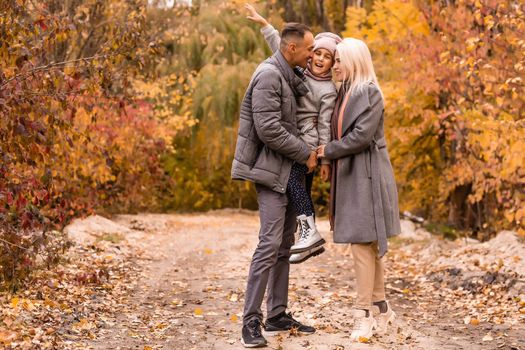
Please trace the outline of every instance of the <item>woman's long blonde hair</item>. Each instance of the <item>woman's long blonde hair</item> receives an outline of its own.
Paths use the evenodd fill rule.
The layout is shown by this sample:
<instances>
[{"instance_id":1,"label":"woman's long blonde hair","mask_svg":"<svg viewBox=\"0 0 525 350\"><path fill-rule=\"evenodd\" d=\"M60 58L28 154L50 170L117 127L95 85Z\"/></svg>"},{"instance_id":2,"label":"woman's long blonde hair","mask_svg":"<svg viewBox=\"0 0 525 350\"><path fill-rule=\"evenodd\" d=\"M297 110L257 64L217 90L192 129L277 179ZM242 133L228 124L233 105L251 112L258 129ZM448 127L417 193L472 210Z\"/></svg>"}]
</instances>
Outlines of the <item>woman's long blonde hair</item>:
<instances>
[{"instance_id":1,"label":"woman's long blonde hair","mask_svg":"<svg viewBox=\"0 0 525 350\"><path fill-rule=\"evenodd\" d=\"M346 73L345 79L343 82L343 87L346 87L352 94L365 87L369 82L373 82L378 88L382 95L383 95L376 76L370 52L366 44L361 40L353 38L345 38L342 42L337 45L337 51L339 55L341 65Z\"/></svg>"}]
</instances>

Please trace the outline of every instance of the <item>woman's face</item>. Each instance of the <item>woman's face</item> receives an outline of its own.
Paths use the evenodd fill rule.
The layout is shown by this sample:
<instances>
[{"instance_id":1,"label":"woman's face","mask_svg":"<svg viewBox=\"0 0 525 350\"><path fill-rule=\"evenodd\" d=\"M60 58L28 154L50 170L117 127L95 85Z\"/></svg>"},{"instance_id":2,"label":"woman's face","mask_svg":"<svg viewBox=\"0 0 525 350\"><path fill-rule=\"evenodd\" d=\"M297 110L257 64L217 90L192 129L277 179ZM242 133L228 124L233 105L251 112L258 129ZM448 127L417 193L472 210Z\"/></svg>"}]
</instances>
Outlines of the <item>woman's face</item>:
<instances>
[{"instance_id":1,"label":"woman's face","mask_svg":"<svg viewBox=\"0 0 525 350\"><path fill-rule=\"evenodd\" d=\"M339 82L340 82L344 81L346 77L346 73L343 66L341 65L339 53L336 50L335 57L333 68L333 71L334 79Z\"/></svg>"},{"instance_id":2,"label":"woman's face","mask_svg":"<svg viewBox=\"0 0 525 350\"><path fill-rule=\"evenodd\" d=\"M315 50L311 64L311 70L314 75L319 76L326 74L332 67L333 63L333 57L331 53L326 49L322 48Z\"/></svg>"}]
</instances>

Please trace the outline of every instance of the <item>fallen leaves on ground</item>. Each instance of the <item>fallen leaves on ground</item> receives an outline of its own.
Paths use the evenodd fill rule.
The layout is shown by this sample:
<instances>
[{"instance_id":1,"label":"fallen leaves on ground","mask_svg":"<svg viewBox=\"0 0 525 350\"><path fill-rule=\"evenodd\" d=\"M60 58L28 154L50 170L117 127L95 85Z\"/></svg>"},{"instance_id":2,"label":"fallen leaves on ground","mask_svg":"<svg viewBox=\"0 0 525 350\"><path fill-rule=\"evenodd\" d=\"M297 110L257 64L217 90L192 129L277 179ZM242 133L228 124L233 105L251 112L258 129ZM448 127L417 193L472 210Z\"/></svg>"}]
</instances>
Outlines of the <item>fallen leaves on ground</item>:
<instances>
[{"instance_id":1,"label":"fallen leaves on ground","mask_svg":"<svg viewBox=\"0 0 525 350\"><path fill-rule=\"evenodd\" d=\"M255 241L256 236L246 239L247 228L256 233L257 220L224 215L218 218L212 216L159 216L143 220L131 215L130 225L139 227L137 239L131 243L128 231L123 240L99 240L71 248L63 262L51 271L36 271L27 287L14 294L1 294L0 299L0 346L30 350L36 346L42 349L85 349L113 343L144 349L182 348L199 349L199 344L221 343L225 348L238 346L244 300L245 279L253 247L248 242ZM471 344L494 348L517 340L515 331L525 319L525 295L520 294L520 286L511 263L519 267L523 260L514 258L521 252L497 250L492 256L489 248L496 249L504 243L488 245L444 241L432 237L427 241L392 240L387 258L387 295L399 319L388 335L358 340L371 348L417 347L424 344L423 335L438 343ZM316 335L331 342L331 349L353 348L348 337L354 323L350 312L356 295L350 250L344 246L327 243L327 252L311 262L292 267L290 278L289 304L295 318L317 329ZM314 349L320 343L293 330L273 339L272 348L286 348L290 342L299 342L306 349ZM207 253L206 228L219 236L213 250ZM170 227L181 229L192 239L171 247L174 237L180 238L183 233L170 231ZM182 244L187 251L181 254Z\"/></svg>"},{"instance_id":2,"label":"fallen leaves on ground","mask_svg":"<svg viewBox=\"0 0 525 350\"><path fill-rule=\"evenodd\" d=\"M428 324L443 324L447 322L452 327L463 324L467 327L478 327L494 330L475 340L479 344L494 340L493 334L503 338L508 337L508 330L525 322L525 317L520 314L519 303L525 300L525 284L523 284L523 264L519 264L515 254L525 254L525 246L518 242L518 236L509 232L505 232L488 243L478 243L472 240L443 241L434 237L428 241L418 242L394 241L393 247L387 256L388 281L387 288L417 307L413 312L405 312L403 317Z\"/></svg>"},{"instance_id":3,"label":"fallen leaves on ground","mask_svg":"<svg viewBox=\"0 0 525 350\"><path fill-rule=\"evenodd\" d=\"M28 349L64 349L73 347L72 343L81 338L92 339L96 337L99 328L110 326L115 323L116 315L126 304L131 286L127 283L137 268L134 262L136 257L141 253L129 245L127 257L119 252L126 243L121 241L119 245L104 240L88 245L75 245L69 250L61 263L50 271L36 271L26 285L15 294L5 293L0 294L0 343L11 348Z\"/></svg>"}]
</instances>

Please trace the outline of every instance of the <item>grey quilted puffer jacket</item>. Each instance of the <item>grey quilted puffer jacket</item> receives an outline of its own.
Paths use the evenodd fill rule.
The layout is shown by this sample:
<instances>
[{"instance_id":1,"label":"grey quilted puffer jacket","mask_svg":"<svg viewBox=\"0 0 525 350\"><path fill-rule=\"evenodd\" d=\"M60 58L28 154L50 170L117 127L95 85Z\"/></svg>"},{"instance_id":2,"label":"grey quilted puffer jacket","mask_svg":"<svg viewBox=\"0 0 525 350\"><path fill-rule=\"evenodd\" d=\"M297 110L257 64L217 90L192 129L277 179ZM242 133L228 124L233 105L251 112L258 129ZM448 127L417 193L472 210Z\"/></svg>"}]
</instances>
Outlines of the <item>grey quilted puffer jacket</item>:
<instances>
[{"instance_id":1,"label":"grey quilted puffer jacket","mask_svg":"<svg viewBox=\"0 0 525 350\"><path fill-rule=\"evenodd\" d=\"M287 62L279 50L272 56L259 65L253 75L241 105L240 118L236 148L231 171L232 180L246 180L263 185L277 192L285 193L291 169L293 162L305 164L310 154L310 147L297 136L298 132L296 116L297 103L295 99L309 92L303 80L298 76Z\"/></svg>"},{"instance_id":2,"label":"grey quilted puffer jacket","mask_svg":"<svg viewBox=\"0 0 525 350\"><path fill-rule=\"evenodd\" d=\"M316 80L306 75L306 84L309 89L309 93L298 99L297 114L297 121L299 132L299 137L307 143L312 150L316 150L318 146L327 144L331 139L331 120L337 94L336 86L332 80L324 81ZM262 28L261 32L273 53L279 50L281 38L278 31L273 26L269 25ZM331 164L328 159L321 159L321 164Z\"/></svg>"}]
</instances>

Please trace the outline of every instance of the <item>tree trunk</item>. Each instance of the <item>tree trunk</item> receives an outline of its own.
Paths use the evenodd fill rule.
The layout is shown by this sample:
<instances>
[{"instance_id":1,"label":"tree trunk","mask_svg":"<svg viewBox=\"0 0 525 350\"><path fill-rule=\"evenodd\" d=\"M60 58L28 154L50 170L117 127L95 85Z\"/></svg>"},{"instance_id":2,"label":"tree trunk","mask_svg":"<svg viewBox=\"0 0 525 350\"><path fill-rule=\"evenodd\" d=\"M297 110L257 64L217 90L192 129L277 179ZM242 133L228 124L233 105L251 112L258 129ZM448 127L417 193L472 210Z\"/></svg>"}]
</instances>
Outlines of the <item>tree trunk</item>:
<instances>
[{"instance_id":1,"label":"tree trunk","mask_svg":"<svg viewBox=\"0 0 525 350\"><path fill-rule=\"evenodd\" d=\"M471 185L469 184L467 185L462 185L455 188L451 193L449 199L449 205L448 224L455 227L459 229L464 229L471 226L474 216L470 207L467 201L468 196L471 192Z\"/></svg>"}]
</instances>

